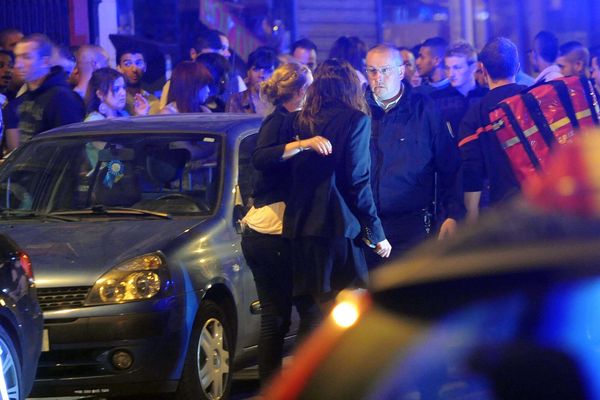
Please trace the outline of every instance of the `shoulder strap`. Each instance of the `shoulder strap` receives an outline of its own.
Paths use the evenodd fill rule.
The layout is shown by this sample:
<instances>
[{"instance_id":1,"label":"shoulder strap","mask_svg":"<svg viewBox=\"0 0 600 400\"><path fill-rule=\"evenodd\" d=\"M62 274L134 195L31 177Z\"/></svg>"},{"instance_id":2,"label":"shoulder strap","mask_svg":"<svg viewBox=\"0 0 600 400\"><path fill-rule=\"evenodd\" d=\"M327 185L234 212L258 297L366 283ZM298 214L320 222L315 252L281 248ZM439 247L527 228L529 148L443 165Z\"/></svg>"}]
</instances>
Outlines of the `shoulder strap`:
<instances>
[{"instance_id":1,"label":"shoulder strap","mask_svg":"<svg viewBox=\"0 0 600 400\"><path fill-rule=\"evenodd\" d=\"M528 111L539 131L543 139L548 147L552 147L556 142L556 138L545 117L544 117L538 101L536 99L531 93L526 92L521 95L522 99L525 104Z\"/></svg>"},{"instance_id":2,"label":"shoulder strap","mask_svg":"<svg viewBox=\"0 0 600 400\"><path fill-rule=\"evenodd\" d=\"M513 129L515 133L519 139L530 161L536 170L541 170L541 166L539 160L535 154L528 140L519 125L509 105L504 102L500 102L498 106L500 108L505 112L507 118Z\"/></svg>"},{"instance_id":3,"label":"shoulder strap","mask_svg":"<svg viewBox=\"0 0 600 400\"><path fill-rule=\"evenodd\" d=\"M564 80L560 79L548 82L547 84L552 85L556 91L559 99L574 129L579 129L579 122L577 119L575 111L569 95L569 90Z\"/></svg>"}]
</instances>

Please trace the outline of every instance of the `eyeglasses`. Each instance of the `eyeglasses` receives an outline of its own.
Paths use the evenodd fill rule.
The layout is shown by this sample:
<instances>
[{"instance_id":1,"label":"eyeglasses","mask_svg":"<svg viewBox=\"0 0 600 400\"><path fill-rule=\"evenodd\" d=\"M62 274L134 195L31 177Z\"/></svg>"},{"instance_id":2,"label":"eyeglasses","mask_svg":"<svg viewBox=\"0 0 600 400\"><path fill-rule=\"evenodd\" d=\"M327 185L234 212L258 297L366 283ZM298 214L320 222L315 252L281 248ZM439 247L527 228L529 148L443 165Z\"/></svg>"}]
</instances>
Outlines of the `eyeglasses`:
<instances>
[{"instance_id":1,"label":"eyeglasses","mask_svg":"<svg viewBox=\"0 0 600 400\"><path fill-rule=\"evenodd\" d=\"M372 67L368 67L367 66L366 71L368 75L373 77L377 75L377 73L379 73L384 76L388 76L391 75L395 68L398 67L405 65L403 64L398 64L394 66L385 66L378 68Z\"/></svg>"}]
</instances>

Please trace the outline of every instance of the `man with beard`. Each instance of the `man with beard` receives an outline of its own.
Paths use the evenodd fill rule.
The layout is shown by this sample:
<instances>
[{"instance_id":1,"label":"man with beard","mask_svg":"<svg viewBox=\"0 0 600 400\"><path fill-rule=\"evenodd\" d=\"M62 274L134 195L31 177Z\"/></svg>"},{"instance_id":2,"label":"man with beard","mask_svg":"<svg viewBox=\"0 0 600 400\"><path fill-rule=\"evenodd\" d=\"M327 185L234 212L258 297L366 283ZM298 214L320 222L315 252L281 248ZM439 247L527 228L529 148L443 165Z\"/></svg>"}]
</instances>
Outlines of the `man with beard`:
<instances>
[{"instance_id":1,"label":"man with beard","mask_svg":"<svg viewBox=\"0 0 600 400\"><path fill-rule=\"evenodd\" d=\"M558 55L559 47L559 41L553 33L546 31L541 31L535 36L533 48L530 53L530 60L534 71L538 73L534 83L547 82L562 77L559 66L556 63L556 59Z\"/></svg>"},{"instance_id":2,"label":"man with beard","mask_svg":"<svg viewBox=\"0 0 600 400\"><path fill-rule=\"evenodd\" d=\"M424 41L419 50L418 56L416 60L416 65L417 71L422 79L422 84L418 87L417 92L425 94L430 94L435 91L448 87L450 83L446 76L444 69L444 59L448 44L446 40L440 37L433 37Z\"/></svg>"},{"instance_id":3,"label":"man with beard","mask_svg":"<svg viewBox=\"0 0 600 400\"><path fill-rule=\"evenodd\" d=\"M147 67L143 53L138 49L124 49L117 56L118 64L116 69L125 76L127 87L127 103L126 110L130 115L134 115L135 103L135 98L136 94L140 94L150 103L150 110L149 114L159 114L160 108L160 104L158 98L146 91L142 89L142 79Z\"/></svg>"},{"instance_id":4,"label":"man with beard","mask_svg":"<svg viewBox=\"0 0 600 400\"><path fill-rule=\"evenodd\" d=\"M14 54L6 50L0 50L0 106L2 110L2 127L1 132L2 136L0 154L2 157L6 152L7 147L6 140L6 136L18 137L18 117L14 101L15 93L11 88L11 84L13 75L14 61Z\"/></svg>"},{"instance_id":5,"label":"man with beard","mask_svg":"<svg viewBox=\"0 0 600 400\"><path fill-rule=\"evenodd\" d=\"M4 95L9 99L15 95L10 96L9 91L10 85L12 80L14 64L14 55L12 52L4 50L0 50L0 93Z\"/></svg>"}]
</instances>

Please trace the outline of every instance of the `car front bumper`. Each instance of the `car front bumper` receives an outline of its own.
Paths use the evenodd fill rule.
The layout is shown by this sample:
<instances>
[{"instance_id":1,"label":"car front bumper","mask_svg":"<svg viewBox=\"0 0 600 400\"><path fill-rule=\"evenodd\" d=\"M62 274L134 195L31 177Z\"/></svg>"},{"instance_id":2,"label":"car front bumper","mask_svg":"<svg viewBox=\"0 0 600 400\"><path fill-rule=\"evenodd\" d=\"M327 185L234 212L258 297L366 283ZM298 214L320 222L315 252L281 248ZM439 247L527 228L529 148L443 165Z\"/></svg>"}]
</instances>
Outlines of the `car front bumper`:
<instances>
[{"instance_id":1,"label":"car front bumper","mask_svg":"<svg viewBox=\"0 0 600 400\"><path fill-rule=\"evenodd\" d=\"M170 392L176 390L182 367L189 333L186 322L182 299L170 298L149 302L142 302L124 305L122 312L117 312L119 305L94 307L91 315L74 317L73 315L84 315L81 310L45 314L45 328L48 332L49 351L43 352L40 359L32 396L103 395L119 395ZM119 369L111 359L116 352L127 352L133 360L129 368ZM112 315L103 315L102 308L111 311Z\"/></svg>"}]
</instances>

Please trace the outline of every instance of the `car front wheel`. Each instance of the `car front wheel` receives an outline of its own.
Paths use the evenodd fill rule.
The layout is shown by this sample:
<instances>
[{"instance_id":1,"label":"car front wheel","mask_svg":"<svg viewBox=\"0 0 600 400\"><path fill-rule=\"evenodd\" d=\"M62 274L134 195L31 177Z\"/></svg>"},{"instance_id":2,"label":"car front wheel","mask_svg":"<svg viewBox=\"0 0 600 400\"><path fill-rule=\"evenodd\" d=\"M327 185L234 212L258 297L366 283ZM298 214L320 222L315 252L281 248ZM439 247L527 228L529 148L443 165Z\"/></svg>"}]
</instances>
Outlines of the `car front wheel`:
<instances>
[{"instance_id":1,"label":"car front wheel","mask_svg":"<svg viewBox=\"0 0 600 400\"><path fill-rule=\"evenodd\" d=\"M182 378L180 382L176 398L183 400L199 399L208 400L218 400L227 398L231 384L231 364L233 360L233 349L231 332L223 309L215 302L208 300L202 302L189 343Z\"/></svg>"},{"instance_id":2,"label":"car front wheel","mask_svg":"<svg viewBox=\"0 0 600 400\"><path fill-rule=\"evenodd\" d=\"M22 400L25 395L22 391L21 382L21 365L12 340L4 328L0 326L0 354L2 370L2 376L0 376L0 399L18 400Z\"/></svg>"}]
</instances>

